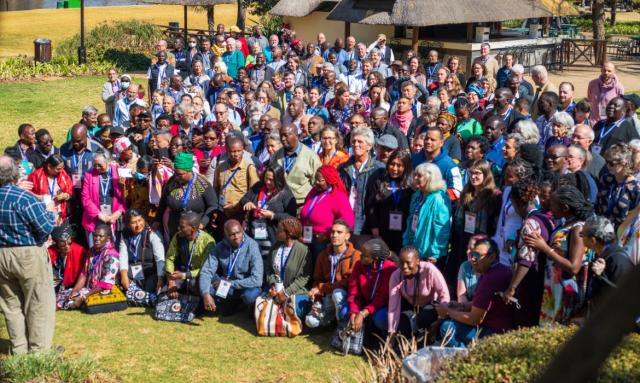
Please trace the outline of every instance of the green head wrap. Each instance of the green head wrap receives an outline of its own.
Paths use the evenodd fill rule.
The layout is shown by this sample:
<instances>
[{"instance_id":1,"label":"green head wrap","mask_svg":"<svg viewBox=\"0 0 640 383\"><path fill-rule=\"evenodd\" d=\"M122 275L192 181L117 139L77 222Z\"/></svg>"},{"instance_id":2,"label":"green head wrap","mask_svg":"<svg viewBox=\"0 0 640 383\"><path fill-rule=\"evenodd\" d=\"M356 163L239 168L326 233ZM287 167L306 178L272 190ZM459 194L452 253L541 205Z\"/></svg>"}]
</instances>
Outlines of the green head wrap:
<instances>
[{"instance_id":1,"label":"green head wrap","mask_svg":"<svg viewBox=\"0 0 640 383\"><path fill-rule=\"evenodd\" d=\"M178 154L175 158L174 162L174 166L176 170L192 171L194 164L194 158L192 154L183 152Z\"/></svg>"}]
</instances>

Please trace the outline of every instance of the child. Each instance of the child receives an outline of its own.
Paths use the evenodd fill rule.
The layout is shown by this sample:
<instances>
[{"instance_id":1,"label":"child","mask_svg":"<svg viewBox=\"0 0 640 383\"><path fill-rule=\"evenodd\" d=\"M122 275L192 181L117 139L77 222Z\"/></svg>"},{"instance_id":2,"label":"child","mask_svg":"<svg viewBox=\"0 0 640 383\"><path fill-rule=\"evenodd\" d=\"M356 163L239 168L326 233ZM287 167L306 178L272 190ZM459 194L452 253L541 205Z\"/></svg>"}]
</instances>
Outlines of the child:
<instances>
[{"instance_id":1,"label":"child","mask_svg":"<svg viewBox=\"0 0 640 383\"><path fill-rule=\"evenodd\" d=\"M574 125L573 118L566 112L557 112L551 119L551 136L546 139L545 146L545 150L553 145L560 144L568 147L572 142L571 137L573 133Z\"/></svg>"},{"instance_id":2,"label":"child","mask_svg":"<svg viewBox=\"0 0 640 383\"><path fill-rule=\"evenodd\" d=\"M576 125L581 124L585 125L590 126L590 122L589 118L591 110L591 106L588 100L580 100L576 105L574 109L574 120Z\"/></svg>"}]
</instances>

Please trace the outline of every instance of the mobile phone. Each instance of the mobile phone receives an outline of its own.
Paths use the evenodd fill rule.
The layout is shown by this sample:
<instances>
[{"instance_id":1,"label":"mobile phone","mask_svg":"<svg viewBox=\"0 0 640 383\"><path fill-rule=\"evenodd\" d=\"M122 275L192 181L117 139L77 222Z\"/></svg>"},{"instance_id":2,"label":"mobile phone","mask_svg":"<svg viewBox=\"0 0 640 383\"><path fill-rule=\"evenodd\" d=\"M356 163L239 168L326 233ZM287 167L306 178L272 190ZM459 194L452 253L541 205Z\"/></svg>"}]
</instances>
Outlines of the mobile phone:
<instances>
[{"instance_id":1,"label":"mobile phone","mask_svg":"<svg viewBox=\"0 0 640 383\"><path fill-rule=\"evenodd\" d=\"M158 149L154 149L153 151L153 155L154 157L159 159L164 158L169 158L169 152L167 148L162 148Z\"/></svg>"}]
</instances>

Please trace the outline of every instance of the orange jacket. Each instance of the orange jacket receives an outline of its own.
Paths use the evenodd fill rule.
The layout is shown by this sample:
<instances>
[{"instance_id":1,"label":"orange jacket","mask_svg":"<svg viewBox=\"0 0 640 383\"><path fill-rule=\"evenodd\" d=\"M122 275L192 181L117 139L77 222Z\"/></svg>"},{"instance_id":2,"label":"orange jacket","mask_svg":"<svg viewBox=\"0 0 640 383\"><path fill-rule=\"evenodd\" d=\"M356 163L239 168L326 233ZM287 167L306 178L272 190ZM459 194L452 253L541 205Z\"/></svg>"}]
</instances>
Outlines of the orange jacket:
<instances>
[{"instance_id":1,"label":"orange jacket","mask_svg":"<svg viewBox=\"0 0 640 383\"><path fill-rule=\"evenodd\" d=\"M313 287L317 287L321 291L323 295L331 294L335 288L341 288L346 290L348 286L348 281L355 263L360 260L361 253L354 248L353 244L349 241L347 249L339 261L336 273L335 282L331 284L331 266L330 257L332 253L332 246L330 245L321 252L316 261L313 278Z\"/></svg>"}]
</instances>

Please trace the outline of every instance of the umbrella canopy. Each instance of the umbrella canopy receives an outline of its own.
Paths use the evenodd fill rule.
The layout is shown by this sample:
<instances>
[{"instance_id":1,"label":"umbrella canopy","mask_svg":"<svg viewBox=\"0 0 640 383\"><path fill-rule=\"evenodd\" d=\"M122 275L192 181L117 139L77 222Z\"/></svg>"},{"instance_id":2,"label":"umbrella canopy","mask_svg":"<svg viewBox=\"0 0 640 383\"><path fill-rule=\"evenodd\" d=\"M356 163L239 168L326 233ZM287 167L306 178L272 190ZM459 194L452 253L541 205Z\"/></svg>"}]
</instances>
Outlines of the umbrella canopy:
<instances>
[{"instance_id":1,"label":"umbrella canopy","mask_svg":"<svg viewBox=\"0 0 640 383\"><path fill-rule=\"evenodd\" d=\"M205 6L223 4L234 4L237 2L234 0L138 0L138 1L146 3L158 4L169 5L197 6Z\"/></svg>"},{"instance_id":2,"label":"umbrella canopy","mask_svg":"<svg viewBox=\"0 0 640 383\"><path fill-rule=\"evenodd\" d=\"M510 0L506 1L486 0L392 0L365 1L361 0L342 0L326 18L330 20L338 20L363 24L386 25L403 25L417 27L450 24L460 24L484 22L495 22L516 19L522 19L542 17L548 17L556 15L577 15L578 13L567 0ZM375 3L381 4L376 9Z\"/></svg>"},{"instance_id":3,"label":"umbrella canopy","mask_svg":"<svg viewBox=\"0 0 640 383\"><path fill-rule=\"evenodd\" d=\"M270 11L271 14L282 16L305 17L314 11L323 3L338 3L338 0L332 0L328 1L320 0L280 0Z\"/></svg>"}]
</instances>

